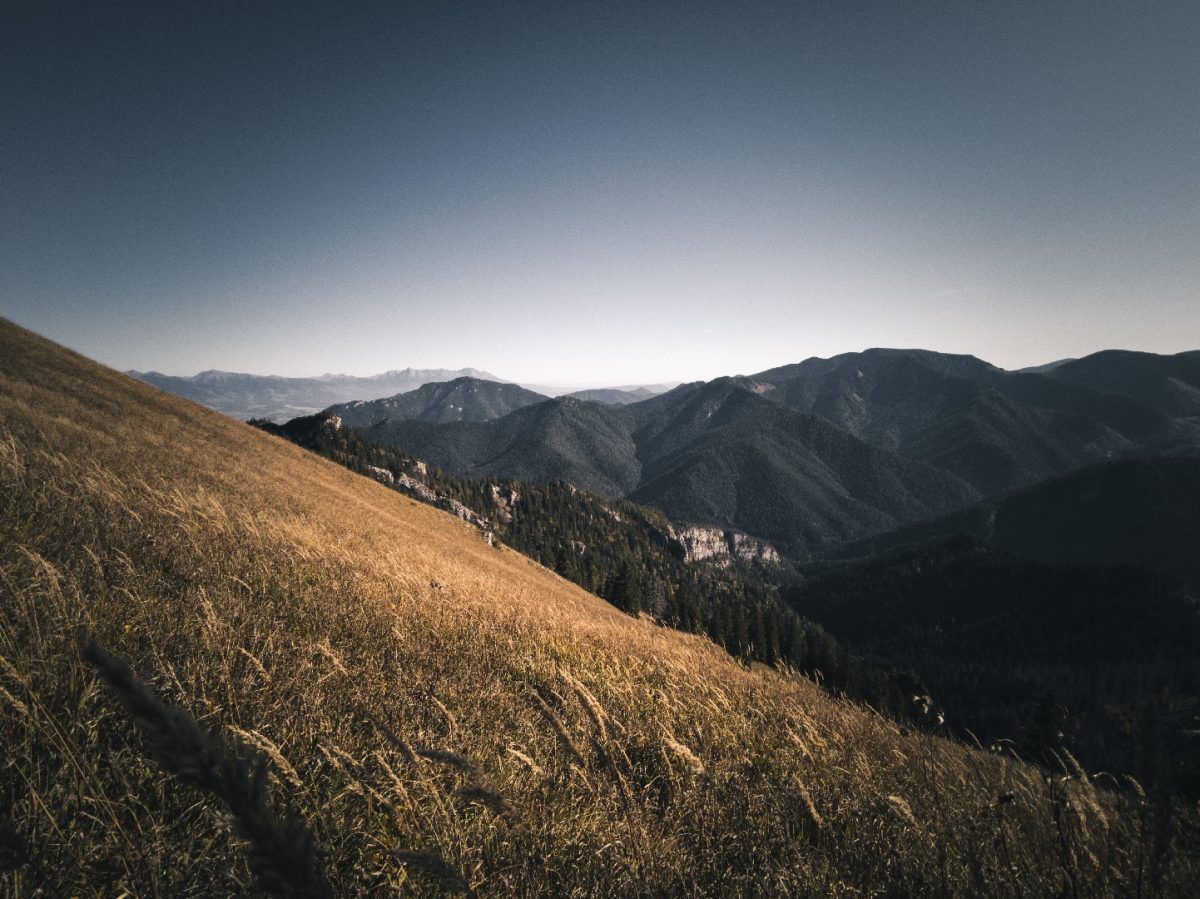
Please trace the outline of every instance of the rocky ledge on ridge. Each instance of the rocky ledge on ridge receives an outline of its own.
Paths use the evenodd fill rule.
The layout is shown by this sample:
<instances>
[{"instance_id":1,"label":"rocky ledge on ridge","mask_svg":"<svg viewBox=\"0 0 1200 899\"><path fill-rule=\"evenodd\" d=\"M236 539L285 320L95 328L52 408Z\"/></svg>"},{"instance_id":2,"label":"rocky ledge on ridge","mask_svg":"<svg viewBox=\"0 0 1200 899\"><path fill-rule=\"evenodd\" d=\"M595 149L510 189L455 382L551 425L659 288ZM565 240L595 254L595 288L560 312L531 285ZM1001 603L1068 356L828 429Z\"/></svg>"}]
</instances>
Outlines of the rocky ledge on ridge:
<instances>
[{"instance_id":1,"label":"rocky ledge on ridge","mask_svg":"<svg viewBox=\"0 0 1200 899\"><path fill-rule=\"evenodd\" d=\"M693 525L680 528L669 527L668 536L683 549L686 562L693 562L711 559L726 565L734 560L765 565L777 565L781 562L779 553L770 543L743 533L731 530Z\"/></svg>"}]
</instances>

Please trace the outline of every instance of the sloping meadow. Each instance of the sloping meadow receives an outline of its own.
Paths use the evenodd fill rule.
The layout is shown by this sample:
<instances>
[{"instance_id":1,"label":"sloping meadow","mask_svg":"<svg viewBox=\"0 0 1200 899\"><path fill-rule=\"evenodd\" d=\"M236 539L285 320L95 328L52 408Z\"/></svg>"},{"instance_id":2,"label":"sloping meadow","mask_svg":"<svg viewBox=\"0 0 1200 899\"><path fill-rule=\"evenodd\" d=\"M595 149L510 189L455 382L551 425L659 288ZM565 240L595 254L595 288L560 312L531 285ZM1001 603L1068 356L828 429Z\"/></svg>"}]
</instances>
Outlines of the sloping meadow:
<instances>
[{"instance_id":1,"label":"sloping meadow","mask_svg":"<svg viewBox=\"0 0 1200 899\"><path fill-rule=\"evenodd\" d=\"M1196 886L1195 838L1131 784L1085 773L1064 757L1062 771L1049 774L996 751L975 750L899 727L785 672L744 668L707 642L622 614L516 553L487 546L469 526L242 424L165 395L0 321L0 819L0 896L49 895L447 895L1190 895Z\"/></svg>"}]
</instances>

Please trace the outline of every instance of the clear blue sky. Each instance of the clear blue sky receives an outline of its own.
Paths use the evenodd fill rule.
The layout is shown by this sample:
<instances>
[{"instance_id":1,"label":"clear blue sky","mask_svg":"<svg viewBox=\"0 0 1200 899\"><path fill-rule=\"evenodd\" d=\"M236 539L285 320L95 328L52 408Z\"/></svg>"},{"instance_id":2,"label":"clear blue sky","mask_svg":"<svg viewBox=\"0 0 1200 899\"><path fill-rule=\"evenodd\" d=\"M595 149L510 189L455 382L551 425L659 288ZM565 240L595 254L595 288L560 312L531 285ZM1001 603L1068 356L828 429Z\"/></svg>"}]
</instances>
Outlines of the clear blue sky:
<instances>
[{"instance_id":1,"label":"clear blue sky","mask_svg":"<svg viewBox=\"0 0 1200 899\"><path fill-rule=\"evenodd\" d=\"M0 27L0 314L117 367L185 374L212 367L288 375L474 365L511 379L562 385L699 379L884 344L970 353L1011 368L1115 346L1164 352L1200 347L1200 3L1189 2L1005 2L563 3L5 3Z\"/></svg>"}]
</instances>

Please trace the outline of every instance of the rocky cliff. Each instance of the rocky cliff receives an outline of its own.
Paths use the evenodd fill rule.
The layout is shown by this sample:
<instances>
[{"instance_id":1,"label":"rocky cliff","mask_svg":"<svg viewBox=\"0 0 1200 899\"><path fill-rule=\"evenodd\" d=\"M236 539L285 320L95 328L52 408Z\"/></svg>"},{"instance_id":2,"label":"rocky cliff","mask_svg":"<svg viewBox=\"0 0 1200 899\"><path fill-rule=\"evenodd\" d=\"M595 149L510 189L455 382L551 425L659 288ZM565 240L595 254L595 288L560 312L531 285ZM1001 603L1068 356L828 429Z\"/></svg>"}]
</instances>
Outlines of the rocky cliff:
<instances>
[{"instance_id":1,"label":"rocky cliff","mask_svg":"<svg viewBox=\"0 0 1200 899\"><path fill-rule=\"evenodd\" d=\"M668 536L683 549L686 562L694 562L712 559L724 564L737 561L767 565L776 565L780 563L780 554L770 543L740 532L696 525L679 528L669 527Z\"/></svg>"}]
</instances>

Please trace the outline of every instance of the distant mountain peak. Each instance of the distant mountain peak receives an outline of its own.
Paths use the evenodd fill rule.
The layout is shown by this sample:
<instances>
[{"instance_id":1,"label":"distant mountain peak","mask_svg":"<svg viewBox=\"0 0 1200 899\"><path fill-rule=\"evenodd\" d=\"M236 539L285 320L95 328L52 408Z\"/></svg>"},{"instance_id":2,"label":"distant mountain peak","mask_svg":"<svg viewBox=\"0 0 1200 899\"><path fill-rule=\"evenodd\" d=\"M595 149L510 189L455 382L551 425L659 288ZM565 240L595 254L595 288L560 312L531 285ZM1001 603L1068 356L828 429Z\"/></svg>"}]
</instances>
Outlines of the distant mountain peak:
<instances>
[{"instance_id":1,"label":"distant mountain peak","mask_svg":"<svg viewBox=\"0 0 1200 899\"><path fill-rule=\"evenodd\" d=\"M430 382L445 382L461 377L470 377L491 383L506 383L485 372L473 368L453 370L404 368L364 377L328 373L317 377L293 378L271 375L259 375L210 369L190 376L171 376L156 372L128 371L130 376L240 419L257 418L281 422L300 415L311 414L334 404L355 400L369 400L410 391Z\"/></svg>"},{"instance_id":2,"label":"distant mountain peak","mask_svg":"<svg viewBox=\"0 0 1200 899\"><path fill-rule=\"evenodd\" d=\"M366 428L388 421L416 421L434 423L489 421L521 408L543 402L550 398L510 383L505 383L469 376L462 376L447 381L426 383L412 390L369 401L357 401L330 406L326 412L343 416L348 426Z\"/></svg>"}]
</instances>

